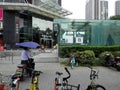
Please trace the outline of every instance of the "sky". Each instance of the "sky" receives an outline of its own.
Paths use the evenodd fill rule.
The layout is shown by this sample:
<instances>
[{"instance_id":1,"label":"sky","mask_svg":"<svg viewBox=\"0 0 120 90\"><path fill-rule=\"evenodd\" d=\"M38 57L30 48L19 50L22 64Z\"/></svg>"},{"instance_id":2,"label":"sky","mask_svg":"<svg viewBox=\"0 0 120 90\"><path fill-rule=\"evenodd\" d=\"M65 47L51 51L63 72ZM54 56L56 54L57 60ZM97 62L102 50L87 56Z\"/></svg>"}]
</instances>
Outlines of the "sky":
<instances>
[{"instance_id":1,"label":"sky","mask_svg":"<svg viewBox=\"0 0 120 90\"><path fill-rule=\"evenodd\" d=\"M85 5L87 0L62 0L62 6L63 8L68 10L72 12L74 14L67 16L68 18L77 19L85 19ZM117 0L107 0L108 2L108 9L109 7L108 12L109 14L108 15L109 17L115 15L115 11L114 13L115 7L115 1Z\"/></svg>"}]
</instances>

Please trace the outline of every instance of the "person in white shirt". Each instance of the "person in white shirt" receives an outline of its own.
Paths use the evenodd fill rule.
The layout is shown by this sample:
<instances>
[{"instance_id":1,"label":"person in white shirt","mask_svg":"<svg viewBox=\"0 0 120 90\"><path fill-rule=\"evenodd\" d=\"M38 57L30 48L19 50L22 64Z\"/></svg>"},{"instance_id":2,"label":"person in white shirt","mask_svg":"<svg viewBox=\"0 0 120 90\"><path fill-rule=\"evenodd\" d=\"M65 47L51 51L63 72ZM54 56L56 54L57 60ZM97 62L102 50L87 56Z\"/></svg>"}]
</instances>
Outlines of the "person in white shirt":
<instances>
[{"instance_id":1,"label":"person in white shirt","mask_svg":"<svg viewBox=\"0 0 120 90\"><path fill-rule=\"evenodd\" d=\"M24 47L22 52L21 53L21 64L25 65L26 67L27 65L26 73L31 77L32 70L28 69L30 68L30 65L29 60L32 58L30 52L29 48L25 47Z\"/></svg>"},{"instance_id":2,"label":"person in white shirt","mask_svg":"<svg viewBox=\"0 0 120 90\"><path fill-rule=\"evenodd\" d=\"M22 49L24 49L21 53L21 64L28 64L29 57L30 59L31 57L30 53L29 48L25 47Z\"/></svg>"}]
</instances>

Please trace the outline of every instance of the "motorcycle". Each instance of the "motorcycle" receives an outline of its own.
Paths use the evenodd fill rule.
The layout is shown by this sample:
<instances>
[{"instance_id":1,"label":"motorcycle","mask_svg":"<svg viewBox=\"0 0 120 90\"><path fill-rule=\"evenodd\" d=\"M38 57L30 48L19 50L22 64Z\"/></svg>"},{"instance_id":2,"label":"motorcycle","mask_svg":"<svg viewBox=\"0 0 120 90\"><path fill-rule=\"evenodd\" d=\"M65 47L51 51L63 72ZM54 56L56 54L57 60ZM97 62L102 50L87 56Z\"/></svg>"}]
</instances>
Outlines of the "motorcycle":
<instances>
[{"instance_id":1,"label":"motorcycle","mask_svg":"<svg viewBox=\"0 0 120 90\"><path fill-rule=\"evenodd\" d=\"M120 56L116 56L118 57L115 57L115 67L119 72L120 70Z\"/></svg>"}]
</instances>

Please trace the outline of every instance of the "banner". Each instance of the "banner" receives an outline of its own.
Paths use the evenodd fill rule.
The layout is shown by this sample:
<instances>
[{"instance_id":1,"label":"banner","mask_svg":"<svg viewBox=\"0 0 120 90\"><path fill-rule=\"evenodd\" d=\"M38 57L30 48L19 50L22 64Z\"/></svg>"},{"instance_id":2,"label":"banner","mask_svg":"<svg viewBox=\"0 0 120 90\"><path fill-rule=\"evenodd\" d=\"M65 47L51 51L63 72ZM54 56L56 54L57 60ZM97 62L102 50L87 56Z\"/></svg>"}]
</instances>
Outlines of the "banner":
<instances>
[{"instance_id":1,"label":"banner","mask_svg":"<svg viewBox=\"0 0 120 90\"><path fill-rule=\"evenodd\" d=\"M0 21L4 20L3 19L3 10L4 9L0 8Z\"/></svg>"}]
</instances>

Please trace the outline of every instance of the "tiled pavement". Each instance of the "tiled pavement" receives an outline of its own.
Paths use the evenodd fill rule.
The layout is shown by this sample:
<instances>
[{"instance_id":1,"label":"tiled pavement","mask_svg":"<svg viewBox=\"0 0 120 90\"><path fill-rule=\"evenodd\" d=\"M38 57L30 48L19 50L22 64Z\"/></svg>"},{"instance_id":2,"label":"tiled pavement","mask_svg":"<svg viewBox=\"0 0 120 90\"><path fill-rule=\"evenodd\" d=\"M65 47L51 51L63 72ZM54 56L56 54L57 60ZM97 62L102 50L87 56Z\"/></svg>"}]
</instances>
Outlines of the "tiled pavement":
<instances>
[{"instance_id":1,"label":"tiled pavement","mask_svg":"<svg viewBox=\"0 0 120 90\"><path fill-rule=\"evenodd\" d=\"M67 76L67 74L64 70L64 68L65 66L59 64L59 62L57 60L57 51L51 51L47 53L41 53L39 54L34 56L35 62L36 62L36 66L35 69L44 72L40 75L40 79L39 86L40 90L55 90L53 89L54 83L55 73L56 71L60 71L64 73L63 77L64 76ZM99 70L99 79L97 80L97 84L98 83L105 86L106 88L106 90L120 90L120 72L119 72L114 69L112 69L104 67L93 67L98 70ZM68 67L71 73L70 83L75 84L76 84L80 83L81 87L80 86L80 90L85 90L86 87L89 83L89 77L90 69L86 67L76 67L73 69L72 69ZM20 56L14 56L13 58L13 62L15 63L12 63L11 59L8 58L0 60L0 72L4 73L5 74L13 74L15 71L17 67L17 66L20 62ZM29 87L30 82L30 78L28 78L24 81L20 82L20 86L19 90L24 90Z\"/></svg>"}]
</instances>

